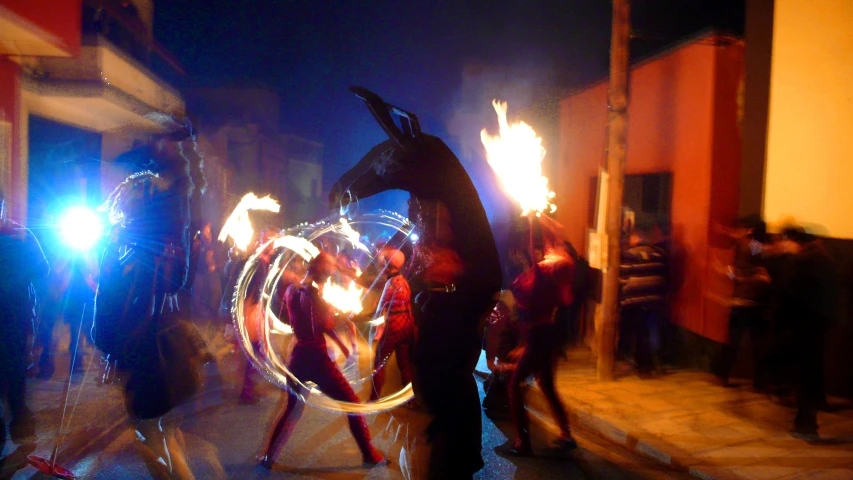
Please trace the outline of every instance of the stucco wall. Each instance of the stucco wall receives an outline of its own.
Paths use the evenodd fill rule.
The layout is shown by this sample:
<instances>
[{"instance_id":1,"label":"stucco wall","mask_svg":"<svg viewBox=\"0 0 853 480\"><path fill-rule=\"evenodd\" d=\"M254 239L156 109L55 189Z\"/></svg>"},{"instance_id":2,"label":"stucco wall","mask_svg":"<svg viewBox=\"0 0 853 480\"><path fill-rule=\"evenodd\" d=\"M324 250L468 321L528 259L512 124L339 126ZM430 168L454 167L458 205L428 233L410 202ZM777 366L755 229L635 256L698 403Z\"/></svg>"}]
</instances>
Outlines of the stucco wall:
<instances>
[{"instance_id":1,"label":"stucco wall","mask_svg":"<svg viewBox=\"0 0 853 480\"><path fill-rule=\"evenodd\" d=\"M712 221L726 221L735 216L738 204L737 173L740 163L740 142L736 118L736 95L743 65L743 47L738 44L716 44L714 36L707 36L634 67L631 72L626 174L672 172L672 190L673 296L671 318L678 324L714 340L724 340L726 333L724 314L710 305L706 307L708 288L722 288L708 285ZM561 134L558 173L555 183L558 219L566 228L569 239L582 252L586 251L591 178L595 177L605 157L607 113L607 83L600 83L563 100L560 109Z\"/></svg>"},{"instance_id":2,"label":"stucco wall","mask_svg":"<svg viewBox=\"0 0 853 480\"><path fill-rule=\"evenodd\" d=\"M775 5L767 155L763 211L766 219L777 226L788 218L811 227L819 234L839 238L853 239L853 126L853 2L846 0L776 0Z\"/></svg>"}]
</instances>

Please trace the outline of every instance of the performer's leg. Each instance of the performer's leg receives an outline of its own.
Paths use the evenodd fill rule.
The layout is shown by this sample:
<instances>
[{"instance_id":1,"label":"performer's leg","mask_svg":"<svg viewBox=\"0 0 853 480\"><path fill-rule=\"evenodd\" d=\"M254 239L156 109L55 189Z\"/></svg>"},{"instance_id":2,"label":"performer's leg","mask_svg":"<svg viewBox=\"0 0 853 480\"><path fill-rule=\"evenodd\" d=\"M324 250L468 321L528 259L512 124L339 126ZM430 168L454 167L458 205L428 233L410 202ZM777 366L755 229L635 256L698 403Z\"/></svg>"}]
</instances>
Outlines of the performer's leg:
<instances>
[{"instance_id":1,"label":"performer's leg","mask_svg":"<svg viewBox=\"0 0 853 480\"><path fill-rule=\"evenodd\" d=\"M304 404L300 398L302 391L300 386L292 385L286 392L282 392L282 400L287 399L287 406L283 411L280 407L275 420L273 423L274 427L270 431L263 451L258 459L260 464L266 468L270 468L283 447L292 435L295 425L301 417L304 409ZM298 389L299 397L293 390Z\"/></svg>"},{"instance_id":2,"label":"performer's leg","mask_svg":"<svg viewBox=\"0 0 853 480\"><path fill-rule=\"evenodd\" d=\"M412 382L413 375L411 355L412 341L402 342L398 343L395 349L396 353L397 362L400 369L402 385L404 386Z\"/></svg>"},{"instance_id":3,"label":"performer's leg","mask_svg":"<svg viewBox=\"0 0 853 480\"><path fill-rule=\"evenodd\" d=\"M9 405L9 412L11 417L9 426L11 438L19 444L23 440L35 435L35 418L31 411L26 404L26 388L27 320L23 314L19 316L13 314L3 320L10 322L9 328L3 329L6 333L0 348L5 350L0 357L5 365L0 365L0 375L5 375L7 400Z\"/></svg>"},{"instance_id":4,"label":"performer's leg","mask_svg":"<svg viewBox=\"0 0 853 480\"><path fill-rule=\"evenodd\" d=\"M332 399L354 403L360 403L361 401L338 368L329 359L328 362L323 362L316 365L320 370L314 379L321 391ZM383 462L386 458L372 446L369 430L364 416L357 414L347 414L349 427L358 445L365 463L376 464Z\"/></svg>"},{"instance_id":5,"label":"performer's leg","mask_svg":"<svg viewBox=\"0 0 853 480\"><path fill-rule=\"evenodd\" d=\"M177 423L164 426L164 431L166 444L171 463L171 475L173 479L192 480L195 478L189 466L186 456L182 433L179 428L179 422Z\"/></svg>"},{"instance_id":6,"label":"performer's leg","mask_svg":"<svg viewBox=\"0 0 853 480\"><path fill-rule=\"evenodd\" d=\"M542 359L543 363L535 374L535 378L547 401L551 409L554 419L561 431L561 436L557 441L561 444L568 447L576 447L576 443L572 440L568 417L563 403L555 389L555 367L556 355L560 354L556 350L550 355L551 359Z\"/></svg>"},{"instance_id":7,"label":"performer's leg","mask_svg":"<svg viewBox=\"0 0 853 480\"><path fill-rule=\"evenodd\" d=\"M524 404L522 385L531 373L532 355L536 354L528 347L526 347L519 358L510 380L509 395L510 405L513 421L516 431L516 439L513 446L518 454L532 454L532 449L529 428L529 419Z\"/></svg>"},{"instance_id":8,"label":"performer's leg","mask_svg":"<svg viewBox=\"0 0 853 480\"><path fill-rule=\"evenodd\" d=\"M246 357L245 362L246 362L243 377L243 386L239 398L239 402L242 404L257 404L260 400L255 394L255 382L253 378L253 373L255 370L250 360ZM258 342L252 342L252 345L255 351L259 351L259 346Z\"/></svg>"},{"instance_id":9,"label":"performer's leg","mask_svg":"<svg viewBox=\"0 0 853 480\"><path fill-rule=\"evenodd\" d=\"M376 356L374 360L374 366L373 385L370 397L370 401L376 401L380 396L381 390L384 384L385 378L385 364L390 356L394 351L395 345L386 337L380 344L377 350Z\"/></svg>"},{"instance_id":10,"label":"performer's leg","mask_svg":"<svg viewBox=\"0 0 853 480\"><path fill-rule=\"evenodd\" d=\"M160 418L155 419L148 419L138 422L136 429L136 434L138 442L135 445L152 477L156 479L171 479L172 466L171 459L164 432L163 432Z\"/></svg>"}]
</instances>

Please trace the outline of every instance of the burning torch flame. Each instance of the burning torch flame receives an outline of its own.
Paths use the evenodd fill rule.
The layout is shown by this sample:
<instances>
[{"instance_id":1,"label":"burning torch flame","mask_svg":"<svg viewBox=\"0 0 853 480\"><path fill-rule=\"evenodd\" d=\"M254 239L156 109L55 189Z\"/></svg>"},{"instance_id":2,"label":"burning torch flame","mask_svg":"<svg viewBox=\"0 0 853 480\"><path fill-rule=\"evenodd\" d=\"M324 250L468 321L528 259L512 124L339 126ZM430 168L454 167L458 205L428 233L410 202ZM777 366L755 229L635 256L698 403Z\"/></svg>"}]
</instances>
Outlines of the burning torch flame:
<instances>
[{"instance_id":1,"label":"burning torch flame","mask_svg":"<svg viewBox=\"0 0 853 480\"><path fill-rule=\"evenodd\" d=\"M355 281L351 281L347 288L331 282L331 279L327 279L323 291L323 299L336 309L344 313L360 313L363 309L361 301L361 297L363 293L363 289L356 284Z\"/></svg>"},{"instance_id":2,"label":"burning torch flame","mask_svg":"<svg viewBox=\"0 0 853 480\"><path fill-rule=\"evenodd\" d=\"M488 162L495 172L507 194L519 203L523 216L535 211L537 215L546 210L552 212L557 208L551 201L555 194L548 188L548 179L542 175L542 161L546 152L541 143L541 139L530 126L521 121L510 126L506 120L507 102L500 103L493 100L493 105L498 116L499 126L499 135L491 136L484 128L481 132L481 140L486 150Z\"/></svg>"},{"instance_id":3,"label":"burning torch flame","mask_svg":"<svg viewBox=\"0 0 853 480\"><path fill-rule=\"evenodd\" d=\"M283 236L275 239L273 244L274 248L284 247L292 251L301 257L306 261L309 261L318 255L321 250L306 239L301 237L289 236Z\"/></svg>"},{"instance_id":4,"label":"burning torch flame","mask_svg":"<svg viewBox=\"0 0 853 480\"><path fill-rule=\"evenodd\" d=\"M224 242L228 237L232 238L236 247L245 252L248 248L254 233L248 214L249 210L264 210L278 213L280 210L280 204L269 196L258 198L255 194L250 192L243 197L225 223L218 237L219 242Z\"/></svg>"}]
</instances>

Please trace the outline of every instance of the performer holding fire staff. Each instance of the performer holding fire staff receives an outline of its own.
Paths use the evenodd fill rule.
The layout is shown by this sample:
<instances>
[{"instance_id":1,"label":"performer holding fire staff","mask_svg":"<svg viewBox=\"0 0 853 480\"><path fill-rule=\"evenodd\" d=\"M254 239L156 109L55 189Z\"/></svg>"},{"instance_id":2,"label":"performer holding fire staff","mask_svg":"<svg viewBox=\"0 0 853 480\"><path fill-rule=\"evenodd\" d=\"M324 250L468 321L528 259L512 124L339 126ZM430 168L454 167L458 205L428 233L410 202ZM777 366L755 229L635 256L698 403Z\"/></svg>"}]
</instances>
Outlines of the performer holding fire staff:
<instances>
[{"instance_id":1,"label":"performer holding fire staff","mask_svg":"<svg viewBox=\"0 0 853 480\"><path fill-rule=\"evenodd\" d=\"M392 353L396 352L398 365L400 369L402 384L407 386L412 380L411 351L415 342L415 328L411 305L411 290L408 282L401 272L405 259L404 254L399 250L391 248L383 248L379 254L380 262L384 268L385 274L389 277L385 284L376 313L376 317L385 315L385 322L379 326L380 330L377 335L378 347L374 363L373 389L369 400L374 401L378 399L384 382L385 376L384 366Z\"/></svg>"},{"instance_id":2,"label":"performer holding fire staff","mask_svg":"<svg viewBox=\"0 0 853 480\"><path fill-rule=\"evenodd\" d=\"M288 370L301 382L313 381L323 393L336 400L357 403L361 402L346 379L328 355L324 334L329 335L339 347L344 355L348 357L349 351L335 331L335 320L332 308L322 297L322 289L337 267L335 257L322 250L309 264L306 274L300 283L289 285L285 293L286 306L295 341L287 366ZM298 398L309 393L292 381L286 392L287 404L285 410L279 409L262 453L257 458L259 464L270 470L275 459L290 437L304 410L304 403ZM387 464L387 460L372 444L367 424L363 415L348 414L350 428L362 454L363 464L369 466Z\"/></svg>"},{"instance_id":3,"label":"performer holding fire staff","mask_svg":"<svg viewBox=\"0 0 853 480\"><path fill-rule=\"evenodd\" d=\"M568 252L561 250L555 236L543 225L544 258L527 269L515 279L511 287L518 306L522 343L510 356L517 359L510 382L510 403L517 436L511 447L502 452L522 456L533 455L529 429L529 420L524 404L522 386L528 376L533 375L544 394L562 434L555 442L559 447L576 449L577 445L571 436L566 410L555 389L555 364L561 352L563 336L554 320L554 312L558 306L569 306L572 302L572 282L574 265Z\"/></svg>"},{"instance_id":4,"label":"performer holding fire staff","mask_svg":"<svg viewBox=\"0 0 853 480\"><path fill-rule=\"evenodd\" d=\"M211 359L203 340L194 327L178 315L177 293L186 283L189 267L190 239L190 200L194 190L204 191L206 183L202 170L202 160L188 126L179 124L170 118L156 118L173 133L155 136L149 144L125 154L117 160L145 170L128 176L109 196L102 208L108 211L114 226L103 257L96 296L93 336L96 345L114 361L124 379L125 406L136 428L139 450L153 478L194 479L184 453L183 436L175 421L164 421L164 416L199 390L202 382L200 366Z\"/></svg>"}]
</instances>

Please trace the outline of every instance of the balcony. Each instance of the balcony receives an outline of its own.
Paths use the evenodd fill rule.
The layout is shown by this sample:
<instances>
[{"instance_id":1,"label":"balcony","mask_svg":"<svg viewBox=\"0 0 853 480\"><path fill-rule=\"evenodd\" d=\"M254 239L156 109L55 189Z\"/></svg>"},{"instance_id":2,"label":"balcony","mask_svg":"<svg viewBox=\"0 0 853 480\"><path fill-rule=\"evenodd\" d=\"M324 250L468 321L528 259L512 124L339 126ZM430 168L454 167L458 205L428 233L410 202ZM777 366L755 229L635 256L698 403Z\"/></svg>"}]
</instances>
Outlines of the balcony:
<instances>
[{"instance_id":1,"label":"balcony","mask_svg":"<svg viewBox=\"0 0 853 480\"><path fill-rule=\"evenodd\" d=\"M25 74L22 81L22 94L24 102L31 113L91 130L104 131L126 128L155 132L159 127L144 116L150 112L162 112L183 117L185 109L184 101L178 92L127 51L119 48L102 34L88 34L83 37L81 53L77 58L27 58L23 65Z\"/></svg>"}]
</instances>

